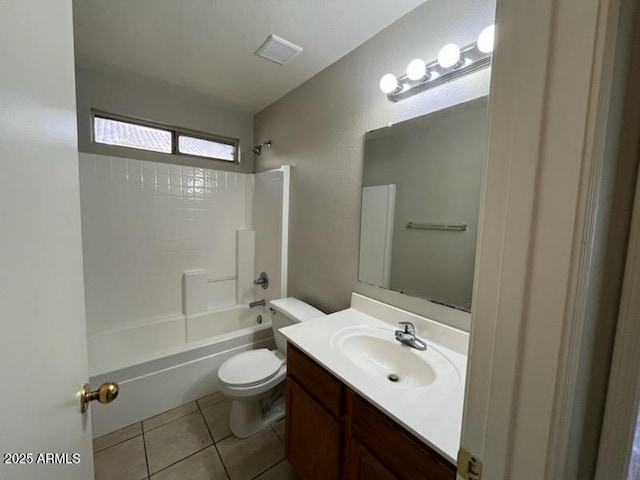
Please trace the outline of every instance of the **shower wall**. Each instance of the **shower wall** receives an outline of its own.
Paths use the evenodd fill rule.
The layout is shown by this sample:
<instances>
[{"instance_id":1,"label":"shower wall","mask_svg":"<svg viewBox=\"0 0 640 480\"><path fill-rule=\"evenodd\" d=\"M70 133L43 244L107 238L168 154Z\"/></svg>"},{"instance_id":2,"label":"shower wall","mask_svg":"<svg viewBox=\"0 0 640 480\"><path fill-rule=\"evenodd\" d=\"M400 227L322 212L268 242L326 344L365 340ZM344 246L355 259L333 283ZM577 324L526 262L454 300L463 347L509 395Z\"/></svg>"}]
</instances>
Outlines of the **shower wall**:
<instances>
[{"instance_id":1,"label":"shower wall","mask_svg":"<svg viewBox=\"0 0 640 480\"><path fill-rule=\"evenodd\" d=\"M252 230L254 175L174 165L84 153L80 153L80 180L87 321L89 335L150 322L183 319L182 277L185 270L206 270L208 308L215 309L236 304L237 230ZM268 240L265 247L273 252L281 247Z\"/></svg>"},{"instance_id":2,"label":"shower wall","mask_svg":"<svg viewBox=\"0 0 640 480\"><path fill-rule=\"evenodd\" d=\"M272 170L255 174L255 186L253 202L253 225L256 233L255 256L255 267L257 273L264 271L269 275L270 286L267 290L257 289L255 293L256 297L270 300L287 296L287 267L289 199L289 188L290 170L289 166L284 166L276 170ZM279 248L274 248L275 244Z\"/></svg>"}]
</instances>

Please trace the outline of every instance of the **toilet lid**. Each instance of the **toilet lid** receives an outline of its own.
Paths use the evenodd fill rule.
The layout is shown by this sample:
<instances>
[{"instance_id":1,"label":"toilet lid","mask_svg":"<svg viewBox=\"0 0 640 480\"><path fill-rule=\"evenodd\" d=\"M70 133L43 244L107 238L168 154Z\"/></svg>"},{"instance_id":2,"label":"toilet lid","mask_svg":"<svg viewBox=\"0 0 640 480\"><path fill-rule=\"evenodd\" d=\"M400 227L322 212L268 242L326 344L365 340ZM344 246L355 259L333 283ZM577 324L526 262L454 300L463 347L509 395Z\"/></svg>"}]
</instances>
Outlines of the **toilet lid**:
<instances>
[{"instance_id":1,"label":"toilet lid","mask_svg":"<svg viewBox=\"0 0 640 480\"><path fill-rule=\"evenodd\" d=\"M247 351L240 353L225 361L219 369L218 376L220 380L226 384L241 386L249 386L263 382L273 377L279 370L283 363L276 355L266 348Z\"/></svg>"}]
</instances>

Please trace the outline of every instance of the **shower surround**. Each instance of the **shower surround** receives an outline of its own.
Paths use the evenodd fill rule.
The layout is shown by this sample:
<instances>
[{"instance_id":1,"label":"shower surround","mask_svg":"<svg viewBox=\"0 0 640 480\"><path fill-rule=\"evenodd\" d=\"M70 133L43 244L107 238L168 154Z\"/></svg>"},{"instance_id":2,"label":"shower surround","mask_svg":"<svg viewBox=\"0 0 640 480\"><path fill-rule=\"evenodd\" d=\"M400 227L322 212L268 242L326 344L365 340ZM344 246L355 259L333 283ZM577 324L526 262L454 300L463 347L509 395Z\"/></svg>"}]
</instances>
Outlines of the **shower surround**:
<instances>
[{"instance_id":1,"label":"shower surround","mask_svg":"<svg viewBox=\"0 0 640 480\"><path fill-rule=\"evenodd\" d=\"M289 167L255 175L143 161L118 157L80 153L80 182L84 267L90 372L93 383L107 377L122 383L121 416L95 408L93 416L95 434L103 434L132 419L131 412L140 418L218 389L210 380L230 349L241 350L270 344L268 315L263 311L264 325L256 322L258 311L248 309L246 305L257 298L273 299L286 295L286 253ZM146 405L126 393L138 390L132 382L143 382L147 393L156 388L160 391L169 379L179 377L190 381L187 385L174 385L182 391ZM187 292L184 272L203 271L201 288ZM260 271L266 271L270 278L269 290L256 289L252 283ZM189 310L194 293L199 311ZM210 370L214 370L205 383L202 376ZM189 351L201 353L184 356Z\"/></svg>"}]
</instances>

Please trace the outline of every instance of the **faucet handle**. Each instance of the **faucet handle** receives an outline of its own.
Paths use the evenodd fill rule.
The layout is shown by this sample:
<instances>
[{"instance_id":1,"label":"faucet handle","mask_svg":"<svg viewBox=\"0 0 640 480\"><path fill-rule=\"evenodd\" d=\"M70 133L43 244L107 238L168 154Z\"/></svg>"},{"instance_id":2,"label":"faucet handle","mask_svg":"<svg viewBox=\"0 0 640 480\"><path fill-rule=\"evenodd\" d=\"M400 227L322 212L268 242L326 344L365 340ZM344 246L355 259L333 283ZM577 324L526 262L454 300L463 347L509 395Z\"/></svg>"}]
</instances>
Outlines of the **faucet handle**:
<instances>
[{"instance_id":1,"label":"faucet handle","mask_svg":"<svg viewBox=\"0 0 640 480\"><path fill-rule=\"evenodd\" d=\"M256 285L260 285L263 289L267 289L269 286L269 280L267 275L264 271L262 272L261 272L258 278L259 279L254 280L254 284Z\"/></svg>"},{"instance_id":2,"label":"faucet handle","mask_svg":"<svg viewBox=\"0 0 640 480\"><path fill-rule=\"evenodd\" d=\"M408 333L412 335L415 335L415 329L414 325L410 322L402 321L403 322L399 322L399 325L404 327L404 333Z\"/></svg>"}]
</instances>

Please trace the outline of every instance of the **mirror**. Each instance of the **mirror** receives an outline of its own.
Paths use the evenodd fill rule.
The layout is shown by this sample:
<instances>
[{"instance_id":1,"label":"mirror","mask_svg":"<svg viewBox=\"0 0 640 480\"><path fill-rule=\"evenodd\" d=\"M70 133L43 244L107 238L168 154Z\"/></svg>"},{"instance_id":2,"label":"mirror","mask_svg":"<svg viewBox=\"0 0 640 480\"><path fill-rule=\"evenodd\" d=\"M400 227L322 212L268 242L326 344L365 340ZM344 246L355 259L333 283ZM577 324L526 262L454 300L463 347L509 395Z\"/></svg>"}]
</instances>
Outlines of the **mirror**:
<instances>
[{"instance_id":1,"label":"mirror","mask_svg":"<svg viewBox=\"0 0 640 480\"><path fill-rule=\"evenodd\" d=\"M359 273L360 281L470 312L472 294L480 196L487 138L487 96L365 134Z\"/></svg>"}]
</instances>

